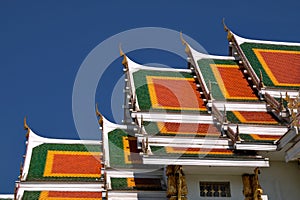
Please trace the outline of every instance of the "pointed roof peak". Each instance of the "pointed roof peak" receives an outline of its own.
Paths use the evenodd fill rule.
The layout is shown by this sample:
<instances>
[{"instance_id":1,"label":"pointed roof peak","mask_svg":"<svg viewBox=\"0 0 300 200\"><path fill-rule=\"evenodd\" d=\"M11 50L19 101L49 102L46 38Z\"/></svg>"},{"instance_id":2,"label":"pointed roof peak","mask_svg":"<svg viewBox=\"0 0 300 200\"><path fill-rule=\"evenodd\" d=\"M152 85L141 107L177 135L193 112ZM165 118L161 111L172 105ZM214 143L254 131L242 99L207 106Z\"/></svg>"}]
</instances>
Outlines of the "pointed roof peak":
<instances>
[{"instance_id":1,"label":"pointed roof peak","mask_svg":"<svg viewBox=\"0 0 300 200\"><path fill-rule=\"evenodd\" d=\"M26 134L26 138L28 138L29 137L30 129L27 123L27 119L25 115L24 120L24 130L27 130Z\"/></svg>"},{"instance_id":2,"label":"pointed roof peak","mask_svg":"<svg viewBox=\"0 0 300 200\"><path fill-rule=\"evenodd\" d=\"M223 18L222 22L225 32L227 32L227 37L228 41L232 41L233 39L234 34L232 33L230 29L229 29L225 23L225 18Z\"/></svg>"}]
</instances>

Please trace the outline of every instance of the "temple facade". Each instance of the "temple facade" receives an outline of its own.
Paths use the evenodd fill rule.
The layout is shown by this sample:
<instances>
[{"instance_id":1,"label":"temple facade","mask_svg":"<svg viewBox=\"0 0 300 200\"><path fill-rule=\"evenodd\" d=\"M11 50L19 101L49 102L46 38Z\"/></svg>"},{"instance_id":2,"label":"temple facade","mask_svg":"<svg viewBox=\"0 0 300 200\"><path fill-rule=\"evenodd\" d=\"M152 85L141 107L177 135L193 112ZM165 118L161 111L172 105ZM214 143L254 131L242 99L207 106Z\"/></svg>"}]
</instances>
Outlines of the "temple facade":
<instances>
[{"instance_id":1,"label":"temple facade","mask_svg":"<svg viewBox=\"0 0 300 200\"><path fill-rule=\"evenodd\" d=\"M266 41L243 38L235 34L224 25L229 43L229 56L210 55L199 52L186 42L181 34L181 39L187 55L187 66L181 69L152 67L137 63L120 49L125 77L124 124L115 124L109 121L96 109L102 141L53 139L40 137L29 128L25 119L24 126L27 131L26 151L14 195L0 195L0 199L35 200L50 199L54 200L65 199L149 200L154 199L179 200L212 199L250 200L285 199L297 200L300 195L300 138L299 134L300 104L300 43Z\"/></svg>"}]
</instances>

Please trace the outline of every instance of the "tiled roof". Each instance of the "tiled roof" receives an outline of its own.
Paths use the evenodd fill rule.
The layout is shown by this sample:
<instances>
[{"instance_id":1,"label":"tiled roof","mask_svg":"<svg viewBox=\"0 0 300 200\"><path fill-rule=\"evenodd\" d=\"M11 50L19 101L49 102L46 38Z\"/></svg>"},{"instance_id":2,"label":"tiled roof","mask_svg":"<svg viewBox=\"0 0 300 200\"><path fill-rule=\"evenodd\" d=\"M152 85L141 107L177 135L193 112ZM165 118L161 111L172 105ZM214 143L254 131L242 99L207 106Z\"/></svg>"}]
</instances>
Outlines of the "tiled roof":
<instances>
[{"instance_id":1,"label":"tiled roof","mask_svg":"<svg viewBox=\"0 0 300 200\"><path fill-rule=\"evenodd\" d=\"M163 122L144 122L143 124L146 131L148 135L165 136L180 136L184 137L186 136L205 137L219 137L220 133L218 129L212 124L187 123L164 122Z\"/></svg>"},{"instance_id":2,"label":"tiled roof","mask_svg":"<svg viewBox=\"0 0 300 200\"><path fill-rule=\"evenodd\" d=\"M102 192L95 192L77 191L25 191L23 195L22 199L27 200L56 200L60 199L60 200L64 199L69 200L102 200Z\"/></svg>"},{"instance_id":3,"label":"tiled roof","mask_svg":"<svg viewBox=\"0 0 300 200\"><path fill-rule=\"evenodd\" d=\"M217 148L212 146L209 149L208 145L182 145L160 146L154 144L150 145L152 154L145 156L143 161L148 164L165 164L169 165L178 164L194 166L217 166L226 167L224 166L238 167L242 166L247 167L253 166L268 167L269 165L268 159L266 159L259 155L257 155L256 151L243 149L239 150L233 149L228 146L225 146Z\"/></svg>"},{"instance_id":4,"label":"tiled roof","mask_svg":"<svg viewBox=\"0 0 300 200\"><path fill-rule=\"evenodd\" d=\"M212 59L199 59L198 62L199 68L196 69L200 71L204 80L202 81L206 84L207 88L211 89L211 93L214 99L221 100L248 101L259 100L250 86L236 62L236 61L232 60Z\"/></svg>"},{"instance_id":5,"label":"tiled roof","mask_svg":"<svg viewBox=\"0 0 300 200\"><path fill-rule=\"evenodd\" d=\"M111 185L113 190L162 190L161 179L159 178L140 178L129 177L125 178L111 178Z\"/></svg>"},{"instance_id":6,"label":"tiled roof","mask_svg":"<svg viewBox=\"0 0 300 200\"><path fill-rule=\"evenodd\" d=\"M145 70L140 70L133 73L134 80L136 93L139 106L141 110L147 110L151 109L159 111L159 110L174 111L182 111L180 110L197 112L202 111L206 111L206 108L202 99L201 99L199 91L197 89L195 81L193 77L190 73L184 72L163 71Z\"/></svg>"},{"instance_id":7,"label":"tiled roof","mask_svg":"<svg viewBox=\"0 0 300 200\"><path fill-rule=\"evenodd\" d=\"M29 170L28 172L27 181L38 181L42 180L47 181L100 181L101 173L101 145L94 145L72 144L42 144L33 148Z\"/></svg>"},{"instance_id":8,"label":"tiled roof","mask_svg":"<svg viewBox=\"0 0 300 200\"><path fill-rule=\"evenodd\" d=\"M113 167L129 168L142 164L141 156L139 155L140 151L137 147L137 138L129 135L129 134L124 131L120 129L116 129L108 133L109 146L110 166Z\"/></svg>"},{"instance_id":9,"label":"tiled roof","mask_svg":"<svg viewBox=\"0 0 300 200\"><path fill-rule=\"evenodd\" d=\"M189 146L183 147L175 147L167 146L163 147L157 146L151 146L151 150L154 156L162 156L181 157L189 157L202 158L207 157L205 158L212 157L232 157L235 155L232 149L222 148L203 148L187 147Z\"/></svg>"},{"instance_id":10,"label":"tiled roof","mask_svg":"<svg viewBox=\"0 0 300 200\"><path fill-rule=\"evenodd\" d=\"M256 111L229 111L225 114L227 114L227 119L232 123L236 123L255 124L273 124L275 125L280 123L274 118L272 114L268 112Z\"/></svg>"},{"instance_id":11,"label":"tiled roof","mask_svg":"<svg viewBox=\"0 0 300 200\"><path fill-rule=\"evenodd\" d=\"M249 41L243 43L239 45L251 65L254 71L259 78L261 70L264 84L268 87L277 87L296 88L300 88L300 81L299 77L300 71L300 45L289 45L273 44L270 42L265 42L257 43Z\"/></svg>"},{"instance_id":12,"label":"tiled roof","mask_svg":"<svg viewBox=\"0 0 300 200\"><path fill-rule=\"evenodd\" d=\"M276 140L280 139L281 135L274 135L258 134L248 134L240 133L239 136L241 138L243 142L260 143L271 143L273 144Z\"/></svg>"}]
</instances>

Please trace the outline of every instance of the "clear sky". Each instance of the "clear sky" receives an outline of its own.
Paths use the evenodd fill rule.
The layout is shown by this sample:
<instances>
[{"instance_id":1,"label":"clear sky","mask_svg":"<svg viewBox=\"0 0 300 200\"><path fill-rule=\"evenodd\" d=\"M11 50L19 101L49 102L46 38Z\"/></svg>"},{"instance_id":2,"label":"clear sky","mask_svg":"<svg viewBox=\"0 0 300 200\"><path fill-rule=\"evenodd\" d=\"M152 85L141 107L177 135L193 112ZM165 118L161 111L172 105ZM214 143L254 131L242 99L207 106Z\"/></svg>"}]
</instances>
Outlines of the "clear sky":
<instances>
[{"instance_id":1,"label":"clear sky","mask_svg":"<svg viewBox=\"0 0 300 200\"><path fill-rule=\"evenodd\" d=\"M38 134L45 137L64 138L78 138L72 115L72 95L74 82L78 71L82 63L87 56L97 45L111 36L132 28L147 27L161 27L181 31L196 40L211 54L228 55L228 43L221 21L224 16L229 27L237 34L243 37L270 40L300 42L300 4L299 0L271 1L261 1L256 0L246 1L237 0L231 1L198 1L194 0L184 1L164 1L160 0L142 1L118 1L74 0L30 1L0 0L0 128L1 132L0 147L1 162L0 167L0 193L13 193L14 183L17 179L22 156L25 152L25 132L23 128L23 117L27 115L29 126ZM100 111L109 119L113 120L111 109L111 100L112 90L122 75L121 59L117 59L106 72L98 87L95 102L99 102ZM173 66L186 66L186 62L168 55L163 56L155 51L131 53L133 59L141 63L161 63ZM123 96L112 100L114 106L120 109ZM96 135L100 135L96 127L86 130ZM114 51L118 52L118 46Z\"/></svg>"}]
</instances>

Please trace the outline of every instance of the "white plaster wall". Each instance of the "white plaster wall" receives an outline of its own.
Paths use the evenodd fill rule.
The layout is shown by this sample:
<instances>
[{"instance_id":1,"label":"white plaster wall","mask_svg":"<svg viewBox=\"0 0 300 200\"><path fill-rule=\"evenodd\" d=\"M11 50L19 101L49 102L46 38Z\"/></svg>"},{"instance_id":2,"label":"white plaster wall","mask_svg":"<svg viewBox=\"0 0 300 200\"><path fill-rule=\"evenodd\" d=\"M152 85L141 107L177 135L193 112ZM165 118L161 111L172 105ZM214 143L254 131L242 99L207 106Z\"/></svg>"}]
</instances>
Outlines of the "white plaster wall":
<instances>
[{"instance_id":1,"label":"white plaster wall","mask_svg":"<svg viewBox=\"0 0 300 200\"><path fill-rule=\"evenodd\" d=\"M232 172L224 172L223 175L219 169L215 174L213 171L207 172L203 172L206 174L201 174L201 168L198 173L192 172L195 174L186 173L186 177L188 189L188 200L204 200L202 199L210 200L214 199L221 200L244 200L243 192L242 173L234 174L234 168ZM268 196L268 200L300 200L300 167L297 162L292 162L286 163L282 161L270 161L270 168L261 168L261 173L259 176L259 180L264 192ZM231 189L231 197L221 198L216 198L200 197L200 189L199 182L201 181L214 181L218 182L223 181L229 181Z\"/></svg>"},{"instance_id":2,"label":"white plaster wall","mask_svg":"<svg viewBox=\"0 0 300 200\"><path fill-rule=\"evenodd\" d=\"M243 194L242 192L243 188L242 179L240 175L207 175L203 174L198 175L194 174L187 174L186 176L188 188L188 199L191 200L200 200L204 199L208 200L212 199L225 200L242 200L243 198ZM228 181L230 182L231 192L231 197L226 197L221 198L221 197L217 198L213 197L200 197L200 187L199 182L202 181L215 181L217 182Z\"/></svg>"},{"instance_id":3,"label":"white plaster wall","mask_svg":"<svg viewBox=\"0 0 300 200\"><path fill-rule=\"evenodd\" d=\"M264 191L264 194L267 194L269 200L300 200L300 167L297 162L291 162L287 163L278 161L270 161L270 168L265 168L261 169L261 173L259 176L260 183Z\"/></svg>"}]
</instances>

